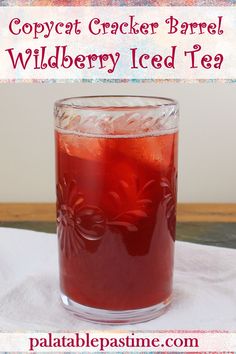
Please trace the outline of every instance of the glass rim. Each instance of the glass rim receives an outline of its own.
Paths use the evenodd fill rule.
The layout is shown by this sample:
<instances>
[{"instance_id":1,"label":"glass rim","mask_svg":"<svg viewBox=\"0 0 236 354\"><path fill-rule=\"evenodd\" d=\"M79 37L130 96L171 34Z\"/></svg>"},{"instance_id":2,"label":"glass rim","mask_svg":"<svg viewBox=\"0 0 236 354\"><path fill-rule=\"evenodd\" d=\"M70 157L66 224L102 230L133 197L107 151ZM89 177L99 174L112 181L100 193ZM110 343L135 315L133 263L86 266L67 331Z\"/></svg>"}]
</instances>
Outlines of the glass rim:
<instances>
[{"instance_id":1,"label":"glass rim","mask_svg":"<svg viewBox=\"0 0 236 354\"><path fill-rule=\"evenodd\" d=\"M107 111L115 109L124 110L142 110L153 109L163 107L172 107L174 106L178 107L178 101L174 99L166 97L156 96L134 95L86 95L82 96L67 97L55 101L55 106L61 108L70 108L80 110L96 110ZM138 99L151 100L154 102L151 104L130 104L132 105L117 103L119 104L113 104L109 105L99 104L96 105L81 103L78 101L84 101L104 99L113 100L111 99L116 99L121 101L129 98L134 99ZM77 100L79 103L72 102Z\"/></svg>"}]
</instances>

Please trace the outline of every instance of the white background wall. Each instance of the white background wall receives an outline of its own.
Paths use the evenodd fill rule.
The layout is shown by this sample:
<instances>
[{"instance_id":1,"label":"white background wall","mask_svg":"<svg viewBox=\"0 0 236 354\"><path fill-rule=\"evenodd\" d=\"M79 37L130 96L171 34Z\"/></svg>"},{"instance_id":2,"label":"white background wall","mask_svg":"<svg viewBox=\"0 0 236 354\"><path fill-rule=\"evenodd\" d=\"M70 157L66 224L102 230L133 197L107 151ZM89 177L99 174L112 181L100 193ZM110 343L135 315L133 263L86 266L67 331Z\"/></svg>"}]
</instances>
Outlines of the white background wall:
<instances>
[{"instance_id":1,"label":"white background wall","mask_svg":"<svg viewBox=\"0 0 236 354\"><path fill-rule=\"evenodd\" d=\"M53 104L56 99L71 96L101 94L132 94L165 96L175 98L179 101L181 109L180 129L179 164L179 202L236 202L236 94L235 85L229 84L133 84L0 84L0 202L49 202L55 200L54 187L54 146L53 123Z\"/></svg>"}]
</instances>

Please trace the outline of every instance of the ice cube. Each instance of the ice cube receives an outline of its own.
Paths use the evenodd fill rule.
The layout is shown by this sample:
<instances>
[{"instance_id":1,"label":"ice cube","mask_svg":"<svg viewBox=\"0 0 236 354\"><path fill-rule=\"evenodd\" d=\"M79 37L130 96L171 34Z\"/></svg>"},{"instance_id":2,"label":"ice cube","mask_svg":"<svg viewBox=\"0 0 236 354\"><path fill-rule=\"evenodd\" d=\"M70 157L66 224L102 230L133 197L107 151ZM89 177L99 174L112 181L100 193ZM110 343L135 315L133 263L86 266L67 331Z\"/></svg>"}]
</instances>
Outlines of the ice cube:
<instances>
[{"instance_id":1,"label":"ice cube","mask_svg":"<svg viewBox=\"0 0 236 354\"><path fill-rule=\"evenodd\" d=\"M59 134L59 143L60 149L69 155L83 159L89 160L100 161L104 159L104 154L106 145L103 138L86 137L75 134Z\"/></svg>"},{"instance_id":2,"label":"ice cube","mask_svg":"<svg viewBox=\"0 0 236 354\"><path fill-rule=\"evenodd\" d=\"M176 134L168 134L164 135L156 136L151 136L132 138L128 138L120 139L119 144L117 144L117 148L124 156L128 156L132 158L132 160L136 161L140 163L145 164L155 169L166 169L170 164L175 157L174 153L175 147L176 142L177 144L177 138Z\"/></svg>"}]
</instances>

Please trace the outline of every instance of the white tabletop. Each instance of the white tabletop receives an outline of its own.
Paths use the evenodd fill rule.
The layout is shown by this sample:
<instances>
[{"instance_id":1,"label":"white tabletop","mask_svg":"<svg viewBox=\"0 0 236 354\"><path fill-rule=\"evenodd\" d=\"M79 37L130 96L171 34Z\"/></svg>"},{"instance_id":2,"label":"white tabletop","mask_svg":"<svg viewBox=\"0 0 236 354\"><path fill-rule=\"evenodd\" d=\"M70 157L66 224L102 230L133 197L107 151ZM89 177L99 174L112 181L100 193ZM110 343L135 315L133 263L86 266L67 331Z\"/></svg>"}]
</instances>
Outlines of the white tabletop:
<instances>
[{"instance_id":1,"label":"white tabletop","mask_svg":"<svg viewBox=\"0 0 236 354\"><path fill-rule=\"evenodd\" d=\"M110 326L92 324L80 320L65 310L60 304L58 282L57 239L55 235L16 229L0 228L0 331L17 331L21 330L38 331L73 331L93 329L105 329L160 330L170 329L181 330L207 329L236 330L236 250L209 246L198 245L185 242L176 242L174 289L174 298L170 309L162 316L154 320L145 323L127 326Z\"/></svg>"}]
</instances>

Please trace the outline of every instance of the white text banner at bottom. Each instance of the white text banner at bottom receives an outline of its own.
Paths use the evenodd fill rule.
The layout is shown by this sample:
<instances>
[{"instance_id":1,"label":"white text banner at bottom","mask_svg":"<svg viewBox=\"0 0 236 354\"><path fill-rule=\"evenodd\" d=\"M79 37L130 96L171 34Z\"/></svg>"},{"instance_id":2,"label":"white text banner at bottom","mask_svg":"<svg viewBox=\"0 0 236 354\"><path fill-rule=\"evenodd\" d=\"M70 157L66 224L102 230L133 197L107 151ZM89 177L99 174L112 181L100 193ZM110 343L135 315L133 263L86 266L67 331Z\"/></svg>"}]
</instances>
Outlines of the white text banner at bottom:
<instances>
[{"instance_id":1,"label":"white text banner at bottom","mask_svg":"<svg viewBox=\"0 0 236 354\"><path fill-rule=\"evenodd\" d=\"M22 352L77 352L116 352L125 349L126 352L154 352L152 351L164 352L168 351L175 352L236 352L236 332L227 332L213 331L209 332L199 331L178 331L144 332L138 331L134 332L122 331L83 331L74 333L0 333L0 352L7 352L17 351Z\"/></svg>"}]
</instances>

